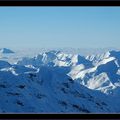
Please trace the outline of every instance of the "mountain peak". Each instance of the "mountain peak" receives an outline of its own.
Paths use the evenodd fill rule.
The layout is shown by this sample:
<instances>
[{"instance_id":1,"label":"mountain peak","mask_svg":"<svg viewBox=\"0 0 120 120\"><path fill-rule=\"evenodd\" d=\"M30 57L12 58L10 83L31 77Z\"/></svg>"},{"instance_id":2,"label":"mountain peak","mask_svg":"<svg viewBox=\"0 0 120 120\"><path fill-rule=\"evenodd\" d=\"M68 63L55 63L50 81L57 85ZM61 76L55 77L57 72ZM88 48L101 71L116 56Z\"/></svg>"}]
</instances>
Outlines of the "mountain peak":
<instances>
[{"instance_id":1,"label":"mountain peak","mask_svg":"<svg viewBox=\"0 0 120 120\"><path fill-rule=\"evenodd\" d=\"M105 53L107 54L104 54L108 57L114 57L118 59L120 59L120 51L118 50L112 50Z\"/></svg>"},{"instance_id":2,"label":"mountain peak","mask_svg":"<svg viewBox=\"0 0 120 120\"><path fill-rule=\"evenodd\" d=\"M2 48L1 50L0 48L0 53L15 53L13 51L7 48Z\"/></svg>"}]
</instances>

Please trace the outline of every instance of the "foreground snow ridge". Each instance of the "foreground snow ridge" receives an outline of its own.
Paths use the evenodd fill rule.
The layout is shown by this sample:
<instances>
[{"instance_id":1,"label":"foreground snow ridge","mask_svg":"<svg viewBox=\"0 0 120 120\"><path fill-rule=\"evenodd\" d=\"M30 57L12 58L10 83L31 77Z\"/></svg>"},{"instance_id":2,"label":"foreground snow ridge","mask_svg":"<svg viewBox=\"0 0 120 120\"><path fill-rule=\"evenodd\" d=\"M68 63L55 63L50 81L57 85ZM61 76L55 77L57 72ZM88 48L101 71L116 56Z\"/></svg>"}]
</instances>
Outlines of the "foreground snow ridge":
<instances>
[{"instance_id":1,"label":"foreground snow ridge","mask_svg":"<svg viewBox=\"0 0 120 120\"><path fill-rule=\"evenodd\" d=\"M69 54L61 51L49 50L51 51L42 52L37 55L33 57L21 56L21 58L16 58L17 53L12 54L12 58L6 55L0 58L0 97L2 98L0 101L1 102L0 107L0 113L43 113L103 113L120 113L120 100L119 102L120 96L120 51L109 51L105 53L97 55L83 56L76 54ZM10 63L9 60L14 59L14 63ZM5 48L4 51L8 51Z\"/></svg>"}]
</instances>

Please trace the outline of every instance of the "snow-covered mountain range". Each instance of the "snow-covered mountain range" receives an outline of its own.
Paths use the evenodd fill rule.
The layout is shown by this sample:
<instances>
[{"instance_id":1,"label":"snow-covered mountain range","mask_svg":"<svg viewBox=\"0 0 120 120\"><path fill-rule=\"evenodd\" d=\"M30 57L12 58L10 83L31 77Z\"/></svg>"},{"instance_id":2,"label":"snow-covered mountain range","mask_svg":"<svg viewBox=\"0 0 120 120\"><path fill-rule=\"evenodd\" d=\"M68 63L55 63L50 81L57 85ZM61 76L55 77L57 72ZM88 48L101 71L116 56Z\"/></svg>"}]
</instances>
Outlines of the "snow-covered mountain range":
<instances>
[{"instance_id":1,"label":"snow-covered mountain range","mask_svg":"<svg viewBox=\"0 0 120 120\"><path fill-rule=\"evenodd\" d=\"M54 112L61 113L120 113L120 100L119 102L120 96L120 51L116 51L112 50L101 54L84 56L80 55L81 54L66 53L62 51L50 50L51 51L40 52L36 55L32 56L28 56L24 55L18 56L17 52L12 52L12 54L6 55L3 51L0 60L0 98L1 96L0 104L0 113L7 113L5 112L13 113L17 112L20 113L28 112L45 113L56 113Z\"/></svg>"}]
</instances>

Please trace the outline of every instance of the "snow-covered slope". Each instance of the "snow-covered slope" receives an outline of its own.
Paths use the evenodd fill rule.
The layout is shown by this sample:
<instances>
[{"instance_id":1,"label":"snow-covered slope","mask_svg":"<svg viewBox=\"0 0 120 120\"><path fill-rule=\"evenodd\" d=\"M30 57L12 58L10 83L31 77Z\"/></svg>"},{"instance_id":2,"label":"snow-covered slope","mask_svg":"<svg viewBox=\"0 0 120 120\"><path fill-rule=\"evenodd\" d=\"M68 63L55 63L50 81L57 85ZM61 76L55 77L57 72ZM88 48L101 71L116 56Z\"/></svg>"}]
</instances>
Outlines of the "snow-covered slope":
<instances>
[{"instance_id":1,"label":"snow-covered slope","mask_svg":"<svg viewBox=\"0 0 120 120\"><path fill-rule=\"evenodd\" d=\"M73 79L78 81L82 84L86 86L91 89L96 89L108 94L115 94L116 96L116 89L119 89L120 83L120 73L119 75L120 67L120 52L116 51L110 51L101 55L95 56L94 59L90 59L94 56L93 55L86 58L89 60L94 64L92 65L94 66L87 69L78 70L77 72L73 69L67 74L73 78ZM96 64L93 63L95 63L96 61ZM118 93L117 95L119 95Z\"/></svg>"},{"instance_id":2,"label":"snow-covered slope","mask_svg":"<svg viewBox=\"0 0 120 120\"><path fill-rule=\"evenodd\" d=\"M78 54L70 54L60 51L50 50L52 51L47 51L40 53L34 57L23 56L14 63L10 64L9 61L7 62L8 59L4 60L4 59L0 60L0 98L1 96L0 112L36 112L40 113L47 112L67 113L65 112L72 113L76 112L83 113L107 113L112 112L116 113L120 112L120 107L119 109L120 103L119 99L120 97L120 51L109 51L105 53L98 55L93 55L85 57ZM14 58L14 54L12 57Z\"/></svg>"},{"instance_id":3,"label":"snow-covered slope","mask_svg":"<svg viewBox=\"0 0 120 120\"><path fill-rule=\"evenodd\" d=\"M113 90L119 86L120 86L119 80L120 78L119 72L120 60L120 52L118 51L109 51L100 55L94 56L94 59L92 54L91 56L85 58L84 56L80 56L79 54L68 54L58 51L49 51L44 53L43 53L36 56L37 57L29 58L24 58L20 61L18 61L17 65L32 65L36 67L45 66L43 65L54 67L58 67L62 74L63 73L64 73L71 77L72 79L77 81L81 84L91 89L96 89L108 94L109 93L113 93L108 91L111 90L109 91ZM96 84L93 84L94 83Z\"/></svg>"},{"instance_id":4,"label":"snow-covered slope","mask_svg":"<svg viewBox=\"0 0 120 120\"><path fill-rule=\"evenodd\" d=\"M107 96L103 94L98 91L96 91L88 89L74 81L68 76L64 74L59 72L59 70L47 66L39 67L38 69L25 67L19 65L17 66L12 66L8 69L9 68L0 69L0 98L1 96L0 112L4 113L5 112L11 112L9 113L18 112L23 112L21 113L30 112L35 112L39 113L44 112L49 112L51 113L56 112L61 113L61 112L65 113L67 112L74 113L78 112L81 113L100 112L104 113L105 112L110 112L119 111L119 109L114 105L113 104L110 97L105 97ZM21 71L23 72L18 72Z\"/></svg>"}]
</instances>

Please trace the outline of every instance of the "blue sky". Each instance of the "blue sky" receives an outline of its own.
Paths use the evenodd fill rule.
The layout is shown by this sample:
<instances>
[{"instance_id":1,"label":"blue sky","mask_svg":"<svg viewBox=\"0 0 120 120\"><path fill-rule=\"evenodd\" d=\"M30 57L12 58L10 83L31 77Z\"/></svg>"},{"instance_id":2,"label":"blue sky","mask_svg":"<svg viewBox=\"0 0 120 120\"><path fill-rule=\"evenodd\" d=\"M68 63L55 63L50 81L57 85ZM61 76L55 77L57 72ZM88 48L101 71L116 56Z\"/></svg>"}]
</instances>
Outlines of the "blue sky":
<instances>
[{"instance_id":1,"label":"blue sky","mask_svg":"<svg viewBox=\"0 0 120 120\"><path fill-rule=\"evenodd\" d=\"M11 47L17 48L21 47L32 48L55 48L65 47L82 48L96 48L115 47L119 48L120 44L120 7L0 7L0 47Z\"/></svg>"}]
</instances>

